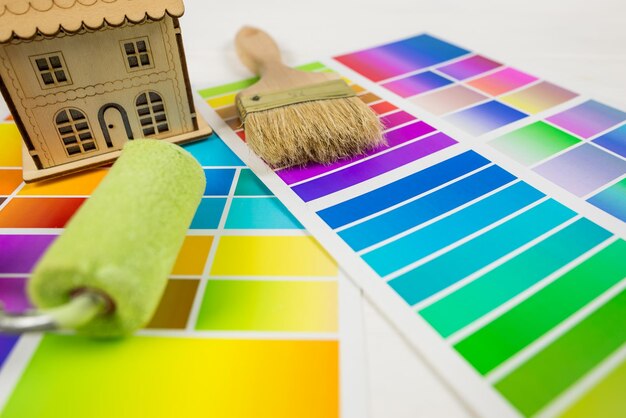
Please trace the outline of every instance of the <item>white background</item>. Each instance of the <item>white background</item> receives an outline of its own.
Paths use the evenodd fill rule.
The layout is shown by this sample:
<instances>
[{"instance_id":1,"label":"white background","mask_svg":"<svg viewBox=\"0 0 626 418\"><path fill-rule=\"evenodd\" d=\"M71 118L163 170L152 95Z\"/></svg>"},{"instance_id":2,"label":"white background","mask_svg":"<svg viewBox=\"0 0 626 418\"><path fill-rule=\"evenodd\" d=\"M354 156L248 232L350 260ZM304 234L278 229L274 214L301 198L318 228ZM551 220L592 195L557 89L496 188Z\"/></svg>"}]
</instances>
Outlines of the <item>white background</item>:
<instances>
[{"instance_id":1,"label":"white background","mask_svg":"<svg viewBox=\"0 0 626 418\"><path fill-rule=\"evenodd\" d=\"M245 24L261 27L272 34L280 45L285 63L295 65L387 42L422 32L428 32L567 87L626 109L626 0L477 0L471 1L429 0L321 0L310 2L291 0L232 0L228 2L201 0L186 0L187 11L182 20L183 33L192 83L196 86L214 85L251 75L237 60L231 41L238 28ZM368 302L364 303L370 415L374 418L443 417L450 418L471 416L469 412Z\"/></svg>"},{"instance_id":2,"label":"white background","mask_svg":"<svg viewBox=\"0 0 626 418\"><path fill-rule=\"evenodd\" d=\"M186 0L187 12L181 20L191 80L195 86L214 85L250 76L247 70L237 62L232 43L233 36L241 25L250 24L263 28L274 36L284 53L284 62L294 65L383 43L423 32L428 32L579 92L591 95L610 104L626 108L626 0L475 0L471 1L431 0L321 0L310 2L291 0L234 0L228 1ZM382 317L369 304L364 302L369 405L372 418L439 417L451 418L472 416Z\"/></svg>"}]
</instances>

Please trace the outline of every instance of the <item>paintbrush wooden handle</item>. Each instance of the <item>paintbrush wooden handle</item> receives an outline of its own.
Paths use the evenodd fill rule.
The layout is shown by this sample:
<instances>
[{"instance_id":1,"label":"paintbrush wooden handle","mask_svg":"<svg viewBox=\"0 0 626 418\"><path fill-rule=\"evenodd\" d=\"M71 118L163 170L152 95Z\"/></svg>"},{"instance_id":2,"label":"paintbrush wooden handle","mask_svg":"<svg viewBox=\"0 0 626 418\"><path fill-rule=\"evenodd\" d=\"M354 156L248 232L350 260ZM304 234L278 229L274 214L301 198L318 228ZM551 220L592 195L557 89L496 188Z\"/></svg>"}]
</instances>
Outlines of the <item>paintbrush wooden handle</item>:
<instances>
[{"instance_id":1,"label":"paintbrush wooden handle","mask_svg":"<svg viewBox=\"0 0 626 418\"><path fill-rule=\"evenodd\" d=\"M244 26L237 34L235 38L236 51L242 63L253 72L258 75L262 75L270 68L278 66L284 66L281 61L280 51L274 40L265 32L254 27Z\"/></svg>"}]
</instances>

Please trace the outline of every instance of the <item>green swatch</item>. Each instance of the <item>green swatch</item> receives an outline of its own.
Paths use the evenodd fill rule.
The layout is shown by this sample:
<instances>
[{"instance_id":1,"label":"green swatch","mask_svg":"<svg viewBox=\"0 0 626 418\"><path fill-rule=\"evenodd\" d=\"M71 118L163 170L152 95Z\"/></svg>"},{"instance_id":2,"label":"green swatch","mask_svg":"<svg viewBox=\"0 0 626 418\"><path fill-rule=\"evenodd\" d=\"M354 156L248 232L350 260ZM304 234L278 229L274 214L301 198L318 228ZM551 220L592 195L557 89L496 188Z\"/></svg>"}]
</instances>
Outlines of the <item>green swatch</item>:
<instances>
[{"instance_id":1,"label":"green swatch","mask_svg":"<svg viewBox=\"0 0 626 418\"><path fill-rule=\"evenodd\" d=\"M491 146L522 164L527 166L532 165L544 159L576 144L580 142L579 139L544 122L536 122L491 141Z\"/></svg>"},{"instance_id":2,"label":"green swatch","mask_svg":"<svg viewBox=\"0 0 626 418\"><path fill-rule=\"evenodd\" d=\"M523 302L457 344L454 348L482 374L486 374L530 344L624 278L626 274L626 241L618 240L562 276Z\"/></svg>"},{"instance_id":3,"label":"green swatch","mask_svg":"<svg viewBox=\"0 0 626 418\"><path fill-rule=\"evenodd\" d=\"M612 234L586 219L581 219L534 246L448 296L422 310L420 314L444 337L448 336L489 312L600 243Z\"/></svg>"},{"instance_id":4,"label":"green swatch","mask_svg":"<svg viewBox=\"0 0 626 418\"><path fill-rule=\"evenodd\" d=\"M215 96L225 95L224 94L237 92L250 86L258 81L259 77L250 78L230 83L214 87L203 89L198 91L198 92L204 100ZM326 67L322 63L316 62L311 63L295 67L297 69L303 71L315 71L326 70Z\"/></svg>"},{"instance_id":5,"label":"green swatch","mask_svg":"<svg viewBox=\"0 0 626 418\"><path fill-rule=\"evenodd\" d=\"M626 290L622 292L612 299L521 366L494 386L526 416L534 414L605 359L626 342ZM607 417L597 410L588 417ZM624 387L620 390L622 400L624 395Z\"/></svg>"}]
</instances>

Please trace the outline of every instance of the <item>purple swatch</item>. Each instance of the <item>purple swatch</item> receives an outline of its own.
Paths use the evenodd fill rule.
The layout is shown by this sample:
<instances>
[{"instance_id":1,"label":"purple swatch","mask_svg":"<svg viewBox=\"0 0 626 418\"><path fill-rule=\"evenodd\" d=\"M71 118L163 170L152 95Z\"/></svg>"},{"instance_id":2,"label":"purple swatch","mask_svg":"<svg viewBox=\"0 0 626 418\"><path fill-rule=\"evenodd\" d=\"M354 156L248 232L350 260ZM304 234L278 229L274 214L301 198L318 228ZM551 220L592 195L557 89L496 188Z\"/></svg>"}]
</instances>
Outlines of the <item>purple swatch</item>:
<instances>
[{"instance_id":1,"label":"purple swatch","mask_svg":"<svg viewBox=\"0 0 626 418\"><path fill-rule=\"evenodd\" d=\"M1 367L6 360L19 338L19 336L15 335L0 334L0 365Z\"/></svg>"},{"instance_id":2,"label":"purple swatch","mask_svg":"<svg viewBox=\"0 0 626 418\"><path fill-rule=\"evenodd\" d=\"M589 100L579 105L550 117L547 120L571 132L584 138L588 138L609 128L618 124L626 119L626 113L593 100Z\"/></svg>"},{"instance_id":3,"label":"purple swatch","mask_svg":"<svg viewBox=\"0 0 626 418\"><path fill-rule=\"evenodd\" d=\"M455 144L455 140L440 132L386 153L330 174L293 187L294 191L305 201L310 201L346 188L362 182L422 158Z\"/></svg>"},{"instance_id":4,"label":"purple swatch","mask_svg":"<svg viewBox=\"0 0 626 418\"><path fill-rule=\"evenodd\" d=\"M404 111L399 111L392 113L380 118L381 122L385 129L391 129L398 125L403 124L416 119L415 117L408 113Z\"/></svg>"},{"instance_id":5,"label":"purple swatch","mask_svg":"<svg viewBox=\"0 0 626 418\"><path fill-rule=\"evenodd\" d=\"M584 144L568 151L538 166L534 170L545 178L574 194L578 196L584 196L626 173L626 161L612 155L590 144Z\"/></svg>"},{"instance_id":6,"label":"purple swatch","mask_svg":"<svg viewBox=\"0 0 626 418\"><path fill-rule=\"evenodd\" d=\"M501 66L502 64L479 55L476 55L469 58L464 59L455 63L440 67L437 70L446 74L458 80L463 80L488 71Z\"/></svg>"},{"instance_id":7,"label":"purple swatch","mask_svg":"<svg viewBox=\"0 0 626 418\"><path fill-rule=\"evenodd\" d=\"M0 235L0 273L29 273L38 259L57 236L55 235Z\"/></svg>"},{"instance_id":8,"label":"purple swatch","mask_svg":"<svg viewBox=\"0 0 626 418\"><path fill-rule=\"evenodd\" d=\"M26 279L22 278L2 278L0 281L0 301L3 305L5 310L9 312L22 312L27 309L31 308L31 305L26 294L25 287Z\"/></svg>"},{"instance_id":9,"label":"purple swatch","mask_svg":"<svg viewBox=\"0 0 626 418\"><path fill-rule=\"evenodd\" d=\"M337 169L370 156L375 155L387 149L420 137L435 131L435 128L423 122L419 121L413 124L407 125L392 131L386 133L387 145L374 148L363 155L341 160L331 164L326 165L320 164L314 164L303 167L291 167L276 172L279 177L287 184L293 184Z\"/></svg>"},{"instance_id":10,"label":"purple swatch","mask_svg":"<svg viewBox=\"0 0 626 418\"><path fill-rule=\"evenodd\" d=\"M422 73L416 74L402 79L396 80L383 84L382 86L395 93L405 98L441 87L452 83L452 81L446 78L428 71Z\"/></svg>"}]
</instances>

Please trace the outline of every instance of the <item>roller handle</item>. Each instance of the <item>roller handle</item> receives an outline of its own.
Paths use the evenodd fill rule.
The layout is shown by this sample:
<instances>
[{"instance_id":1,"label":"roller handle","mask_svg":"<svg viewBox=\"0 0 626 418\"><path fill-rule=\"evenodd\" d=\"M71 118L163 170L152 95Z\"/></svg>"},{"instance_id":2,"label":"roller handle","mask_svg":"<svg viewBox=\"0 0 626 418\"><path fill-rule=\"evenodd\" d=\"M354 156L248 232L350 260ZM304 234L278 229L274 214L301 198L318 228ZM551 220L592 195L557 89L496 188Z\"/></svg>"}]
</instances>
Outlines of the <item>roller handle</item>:
<instances>
[{"instance_id":1,"label":"roller handle","mask_svg":"<svg viewBox=\"0 0 626 418\"><path fill-rule=\"evenodd\" d=\"M235 44L238 57L245 66L256 75L262 75L269 69L279 67L285 67L281 60L280 51L275 41L265 32L257 28L245 26L237 32L235 39Z\"/></svg>"}]
</instances>

